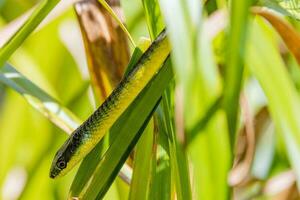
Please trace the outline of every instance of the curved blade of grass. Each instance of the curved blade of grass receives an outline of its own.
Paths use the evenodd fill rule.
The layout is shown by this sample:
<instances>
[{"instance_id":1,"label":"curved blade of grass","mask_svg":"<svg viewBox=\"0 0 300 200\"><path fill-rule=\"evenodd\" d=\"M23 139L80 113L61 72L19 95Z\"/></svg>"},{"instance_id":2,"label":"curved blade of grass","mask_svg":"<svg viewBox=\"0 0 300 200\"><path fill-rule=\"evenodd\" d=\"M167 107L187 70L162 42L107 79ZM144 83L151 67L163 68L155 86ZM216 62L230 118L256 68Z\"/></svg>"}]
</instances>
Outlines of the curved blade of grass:
<instances>
[{"instance_id":1,"label":"curved blade of grass","mask_svg":"<svg viewBox=\"0 0 300 200\"><path fill-rule=\"evenodd\" d=\"M300 42L300 35L288 22L284 21L284 19L265 9L261 8L253 8L252 10L254 13L259 15L263 17L271 23L281 37L288 48L295 57L298 63L299 66L300 64L300 54L299 50Z\"/></svg>"},{"instance_id":2,"label":"curved blade of grass","mask_svg":"<svg viewBox=\"0 0 300 200\"><path fill-rule=\"evenodd\" d=\"M129 32L125 26L119 18L115 13L113 10L108 4L105 0L98 0L103 6L111 15L117 22L120 26L124 32L128 37L133 46L136 47L135 43Z\"/></svg>"},{"instance_id":3,"label":"curved blade of grass","mask_svg":"<svg viewBox=\"0 0 300 200\"><path fill-rule=\"evenodd\" d=\"M268 99L270 113L275 125L276 130L283 138L289 160L297 176L298 187L299 189L300 173L300 115L299 117L300 109L300 100L296 89L292 82L287 70L276 47L276 43L272 39L271 32L268 26L258 17L253 24L249 43L247 49L247 57L246 57L248 65L253 74L259 81ZM284 92L284 95L278 95L278 91Z\"/></svg>"},{"instance_id":4,"label":"curved blade of grass","mask_svg":"<svg viewBox=\"0 0 300 200\"><path fill-rule=\"evenodd\" d=\"M74 198L74 196L85 199L101 199L105 194L124 163L127 157L135 145L140 135L140 130L144 123L146 118L150 118L149 113L151 114L162 94L172 77L170 66L166 63L159 72L152 80L138 97L123 114L113 126L110 130L113 134L115 132L117 136L112 140L113 142L98 165L94 173L86 183L85 187L80 191L74 191L71 187L70 196Z\"/></svg>"},{"instance_id":5,"label":"curved blade of grass","mask_svg":"<svg viewBox=\"0 0 300 200\"><path fill-rule=\"evenodd\" d=\"M56 5L60 0L43 0L37 7L28 19L20 28L4 45L0 50L0 67L2 67L9 58L14 51L16 50L41 22Z\"/></svg>"},{"instance_id":6,"label":"curved blade of grass","mask_svg":"<svg viewBox=\"0 0 300 200\"><path fill-rule=\"evenodd\" d=\"M0 47L2 47L9 39L20 27L33 12L35 8L35 7L27 11L17 18L10 22L4 27L0 29ZM75 2L78 0L65 0L57 4L52 10L45 18L36 29L35 31L37 31L42 28L49 23L56 17L60 15Z\"/></svg>"},{"instance_id":7,"label":"curved blade of grass","mask_svg":"<svg viewBox=\"0 0 300 200\"><path fill-rule=\"evenodd\" d=\"M0 69L0 81L4 84L13 89L24 97L30 105L40 112L57 126L69 134L79 126L81 121L70 111L64 107L56 100L41 89L32 82L25 77L19 72L13 68L10 64L5 64L3 68Z\"/></svg>"},{"instance_id":8,"label":"curved blade of grass","mask_svg":"<svg viewBox=\"0 0 300 200\"><path fill-rule=\"evenodd\" d=\"M249 9L252 0L242 0L244 1L236 0L231 0L230 24L230 28L228 36L228 48L226 62L225 78L224 83L224 108L226 112L230 137L231 148L233 147L235 139L238 117L239 100L243 74L244 65L243 63L245 40L246 34Z\"/></svg>"},{"instance_id":9,"label":"curved blade of grass","mask_svg":"<svg viewBox=\"0 0 300 200\"><path fill-rule=\"evenodd\" d=\"M163 20L161 15L160 8L158 2L158 0L142 0L143 5L146 19L147 21L148 28L150 35L151 39L152 39L156 38L159 33L163 30L164 26Z\"/></svg>"}]
</instances>

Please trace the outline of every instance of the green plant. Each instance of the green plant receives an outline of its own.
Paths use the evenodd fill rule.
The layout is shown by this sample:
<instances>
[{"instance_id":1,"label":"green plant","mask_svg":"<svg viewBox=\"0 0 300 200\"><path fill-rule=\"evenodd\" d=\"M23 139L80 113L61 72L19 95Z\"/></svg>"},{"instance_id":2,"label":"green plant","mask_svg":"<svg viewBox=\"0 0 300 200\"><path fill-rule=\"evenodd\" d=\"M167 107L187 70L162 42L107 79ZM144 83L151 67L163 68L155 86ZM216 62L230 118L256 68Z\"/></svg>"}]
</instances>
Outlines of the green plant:
<instances>
[{"instance_id":1,"label":"green plant","mask_svg":"<svg viewBox=\"0 0 300 200\"><path fill-rule=\"evenodd\" d=\"M1 85L0 112L0 177L1 199L40 199L43 192L43 199L103 199L232 199L299 199L300 163L300 105L299 92L300 74L299 65L300 55L298 51L300 43L299 18L300 0L263 0L259 1L245 0L188 0L147 0L121 1L85 0L75 3L74 9L70 6L73 2L64 7L62 0L43 0L33 11L29 11L29 17L0 49L0 81ZM62 132L70 134L104 101L122 78L128 76L128 72L135 65L151 43L165 27L172 50L163 65L135 100L130 104L97 145L83 160L77 170L73 170L65 177L52 181L48 176L51 160L55 152L65 139ZM13 0L6 0L0 7L0 21L3 26L0 36L6 36L16 25L4 25L5 21L13 17L15 10L18 15L35 3L30 0L26 0L27 5L19 5ZM52 19L46 17L49 12L63 7L63 14L52 13ZM274 184L280 184L281 188L276 191L271 190ZM121 10L125 12L126 20L122 17ZM17 179L20 185L12 186ZM48 24L40 24L45 19ZM145 34L149 39L141 38ZM86 57L82 56L85 49ZM23 100L16 94L23 96Z\"/></svg>"}]
</instances>

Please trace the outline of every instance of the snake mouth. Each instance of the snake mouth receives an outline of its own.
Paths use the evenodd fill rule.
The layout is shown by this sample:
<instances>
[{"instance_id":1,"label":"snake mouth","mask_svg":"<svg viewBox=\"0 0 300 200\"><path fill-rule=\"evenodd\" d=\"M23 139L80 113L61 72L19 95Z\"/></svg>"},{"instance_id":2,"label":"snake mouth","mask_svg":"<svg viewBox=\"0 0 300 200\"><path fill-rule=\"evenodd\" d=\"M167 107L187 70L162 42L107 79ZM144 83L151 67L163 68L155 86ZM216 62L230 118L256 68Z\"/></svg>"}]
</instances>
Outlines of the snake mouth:
<instances>
[{"instance_id":1,"label":"snake mouth","mask_svg":"<svg viewBox=\"0 0 300 200\"><path fill-rule=\"evenodd\" d=\"M49 177L53 179L57 177L60 173L61 170L57 167L54 165L53 164L50 170Z\"/></svg>"},{"instance_id":2,"label":"snake mouth","mask_svg":"<svg viewBox=\"0 0 300 200\"><path fill-rule=\"evenodd\" d=\"M55 177L55 175L51 173L50 174L50 178L54 179Z\"/></svg>"}]
</instances>

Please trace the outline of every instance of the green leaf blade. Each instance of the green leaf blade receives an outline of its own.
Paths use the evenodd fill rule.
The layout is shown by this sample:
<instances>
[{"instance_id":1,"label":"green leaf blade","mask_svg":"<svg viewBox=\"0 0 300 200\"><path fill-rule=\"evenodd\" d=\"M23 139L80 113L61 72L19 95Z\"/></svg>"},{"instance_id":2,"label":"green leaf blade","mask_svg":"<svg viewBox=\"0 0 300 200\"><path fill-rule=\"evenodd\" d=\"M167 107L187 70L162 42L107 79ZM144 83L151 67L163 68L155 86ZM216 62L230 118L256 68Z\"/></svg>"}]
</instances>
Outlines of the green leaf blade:
<instances>
[{"instance_id":1,"label":"green leaf blade","mask_svg":"<svg viewBox=\"0 0 300 200\"><path fill-rule=\"evenodd\" d=\"M247 25L250 5L252 0L238 1L240 0L232 0L231 3L230 22L229 39L227 46L229 47L227 57L224 86L224 106L226 113L228 122L228 126L230 133L230 140L232 149L235 142L235 138L237 126L238 116L238 109L240 93L242 82L244 69L243 56L244 58L245 41L247 30Z\"/></svg>"},{"instance_id":2,"label":"green leaf blade","mask_svg":"<svg viewBox=\"0 0 300 200\"><path fill-rule=\"evenodd\" d=\"M71 111L64 107L56 100L45 92L15 69L9 64L5 64L5 65L0 71L0 81L4 84L13 89L24 97L28 102L32 106L40 112L47 118L51 121L56 125L69 134L78 127L81 121L74 115Z\"/></svg>"},{"instance_id":3,"label":"green leaf blade","mask_svg":"<svg viewBox=\"0 0 300 200\"><path fill-rule=\"evenodd\" d=\"M152 111L166 86L172 78L171 69L166 63L165 65L149 84L146 88L133 103L110 129L111 133L115 132L117 136L113 141L110 147L98 165L94 173L95 175L91 176L89 181L86 182L86 188L82 188L81 191L74 191L71 189L70 195L74 194L78 194L89 199L93 199L97 196L103 196L119 171L120 168L124 163L128 155L136 143L141 133L139 131L145 120Z\"/></svg>"},{"instance_id":4,"label":"green leaf blade","mask_svg":"<svg viewBox=\"0 0 300 200\"><path fill-rule=\"evenodd\" d=\"M19 29L4 45L0 50L0 67L2 67L9 58L14 51L20 46L35 29L42 21L48 14L57 4L60 0L42 0L44 1L37 6L37 7L28 19Z\"/></svg>"},{"instance_id":5,"label":"green leaf blade","mask_svg":"<svg viewBox=\"0 0 300 200\"><path fill-rule=\"evenodd\" d=\"M282 138L284 142L289 160L297 176L298 184L300 180L300 133L300 103L299 96L292 82L281 58L270 36L270 31L266 24L258 17L253 24L249 44L247 50L247 60L248 66L261 85L265 93L268 100L271 116L275 124L275 128ZM284 91L285 95L278 95L278 91Z\"/></svg>"}]
</instances>

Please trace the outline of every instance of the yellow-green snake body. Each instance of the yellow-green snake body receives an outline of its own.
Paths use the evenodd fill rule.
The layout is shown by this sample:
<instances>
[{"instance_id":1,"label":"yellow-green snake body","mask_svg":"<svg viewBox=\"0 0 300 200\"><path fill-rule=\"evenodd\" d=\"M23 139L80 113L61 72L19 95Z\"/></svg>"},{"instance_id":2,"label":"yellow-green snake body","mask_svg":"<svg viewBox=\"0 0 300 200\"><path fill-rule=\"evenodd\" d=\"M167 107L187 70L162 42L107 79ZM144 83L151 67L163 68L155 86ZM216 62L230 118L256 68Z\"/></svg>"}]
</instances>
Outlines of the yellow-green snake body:
<instances>
[{"instance_id":1,"label":"yellow-green snake body","mask_svg":"<svg viewBox=\"0 0 300 200\"><path fill-rule=\"evenodd\" d=\"M58 151L56 154L51 166L50 177L53 178L64 175L69 171L87 155L97 144L126 109L130 105L161 67L163 63L169 54L171 49L166 36L166 31L164 30L151 45L139 60L131 71L120 83L105 101L81 126L76 129Z\"/></svg>"}]
</instances>

